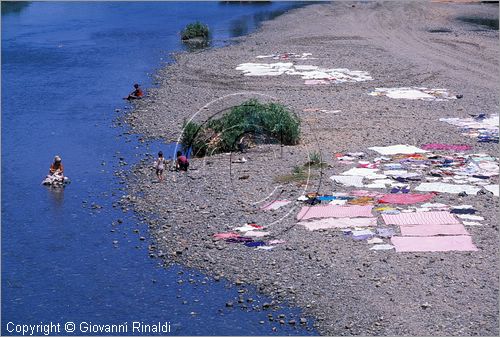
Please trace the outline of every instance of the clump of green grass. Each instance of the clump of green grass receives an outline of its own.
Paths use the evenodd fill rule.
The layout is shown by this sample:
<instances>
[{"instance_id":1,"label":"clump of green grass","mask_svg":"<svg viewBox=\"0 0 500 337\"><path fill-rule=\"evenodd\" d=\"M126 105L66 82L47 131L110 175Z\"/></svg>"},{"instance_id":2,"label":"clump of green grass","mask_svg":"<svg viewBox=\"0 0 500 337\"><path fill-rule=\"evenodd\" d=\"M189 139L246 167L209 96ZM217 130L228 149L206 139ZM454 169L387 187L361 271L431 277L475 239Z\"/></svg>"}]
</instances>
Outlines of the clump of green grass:
<instances>
[{"instance_id":1,"label":"clump of green grass","mask_svg":"<svg viewBox=\"0 0 500 337\"><path fill-rule=\"evenodd\" d=\"M184 130L181 142L185 148L191 148L193 154L200 157L214 153L229 152L237 150L239 142L243 136L248 136L261 139L265 142L269 143L273 142L285 145L294 145L298 143L300 136L300 122L296 116L287 108L281 104L271 103L261 103L254 99L252 99L232 108L218 119L212 119L203 124L198 124L194 122L184 123Z\"/></svg>"},{"instance_id":2,"label":"clump of green grass","mask_svg":"<svg viewBox=\"0 0 500 337\"><path fill-rule=\"evenodd\" d=\"M282 176L278 176L273 180L278 183L304 183L306 182L308 177L308 173L306 172L302 166L295 166L290 174L280 175Z\"/></svg>"},{"instance_id":3,"label":"clump of green grass","mask_svg":"<svg viewBox=\"0 0 500 337\"><path fill-rule=\"evenodd\" d=\"M324 162L323 163L321 154L319 152L313 151L309 156L309 161L304 164L304 167L309 167L314 169L317 168L323 168L327 166L327 163Z\"/></svg>"},{"instance_id":4,"label":"clump of green grass","mask_svg":"<svg viewBox=\"0 0 500 337\"><path fill-rule=\"evenodd\" d=\"M209 39L209 28L207 25L197 21L198 22L188 24L183 30L181 33L181 37L182 41L187 41L191 39L199 38L205 40Z\"/></svg>"}]
</instances>

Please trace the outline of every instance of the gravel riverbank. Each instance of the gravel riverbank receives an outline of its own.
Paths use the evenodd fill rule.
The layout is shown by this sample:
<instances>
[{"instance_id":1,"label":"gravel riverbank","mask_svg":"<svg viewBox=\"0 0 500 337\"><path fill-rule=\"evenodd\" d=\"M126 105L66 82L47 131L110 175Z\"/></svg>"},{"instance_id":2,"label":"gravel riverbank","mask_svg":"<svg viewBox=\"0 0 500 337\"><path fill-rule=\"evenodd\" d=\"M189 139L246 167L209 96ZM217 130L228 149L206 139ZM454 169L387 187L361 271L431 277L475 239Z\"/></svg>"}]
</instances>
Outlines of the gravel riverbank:
<instances>
[{"instance_id":1,"label":"gravel riverbank","mask_svg":"<svg viewBox=\"0 0 500 337\"><path fill-rule=\"evenodd\" d=\"M126 118L135 132L175 142L181 133L184 119L203 121L223 109L253 97L281 102L295 111L302 121L302 141L296 146L263 145L247 150L245 163L234 163L241 156L225 154L190 161L192 170L185 174L167 171L164 184L155 183L150 156L132 170L128 185L134 209L148 219L156 248L154 252L169 262L177 262L203 270L212 275L250 284L279 301L286 300L301 307L316 320L316 326L323 335L498 335L498 198L488 194L462 196L441 193L433 201L454 205L463 204L473 205L484 218L487 225L468 228L478 252L408 253L368 250L366 242L346 239L340 231L308 231L294 219L301 205L294 203L274 211L261 211L258 203L266 197L293 200L305 192L342 192L350 189L332 183L328 177L346 170L335 158L335 153L364 151L370 160L377 156L367 147L400 144L420 145L428 143L468 144L473 147L471 153L498 155L498 144L481 143L461 135L457 127L438 121L445 117L466 117L483 112L489 115L499 110L498 31L460 21L459 17L498 18L498 6L490 4L408 3L389 2L318 4L295 10L263 24L260 30L227 47L177 55L175 63L159 71L157 84ZM253 62L268 63L279 61L255 57L277 52L312 53L312 59L292 61L297 65L314 65L323 68L344 68L369 72L374 80L321 85L306 85L300 76L243 76L238 64ZM212 235L248 222L266 225L273 238L285 241L268 251L213 240ZM446 88L464 98L444 101L402 100L367 95L377 87L410 87ZM311 152L319 152L328 166L313 171L307 184L277 182L277 177L289 174L295 166L303 165Z\"/></svg>"}]
</instances>

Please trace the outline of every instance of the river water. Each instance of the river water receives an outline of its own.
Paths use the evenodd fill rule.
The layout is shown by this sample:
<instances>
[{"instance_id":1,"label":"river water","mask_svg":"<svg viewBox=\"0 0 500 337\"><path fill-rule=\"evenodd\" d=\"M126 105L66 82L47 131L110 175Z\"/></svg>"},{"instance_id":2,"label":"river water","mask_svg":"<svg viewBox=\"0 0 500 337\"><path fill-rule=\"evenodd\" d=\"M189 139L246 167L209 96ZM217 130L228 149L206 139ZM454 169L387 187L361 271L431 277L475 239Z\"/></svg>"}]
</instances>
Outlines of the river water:
<instances>
[{"instance_id":1,"label":"river water","mask_svg":"<svg viewBox=\"0 0 500 337\"><path fill-rule=\"evenodd\" d=\"M246 304L247 308L237 303L239 288L223 280L218 282L196 271L177 266L163 268L157 259L149 258L147 228L131 213L112 206L126 192L114 174L121 158L125 168L138 161L146 150L157 151L159 144L141 144L136 136L123 136L124 127L114 127L115 109L126 105L122 99L136 81L146 88L151 85L150 74L170 60L169 53L183 49L178 32L188 23L199 20L208 24L212 31L212 46L223 46L232 37L250 33L263 21L299 4L283 3L251 4L148 2L40 2L9 4L2 2L2 189L1 193L2 217L2 335L21 334L13 329L22 324L60 324L59 332L52 330L52 334L66 334L64 323L74 322L76 335L107 334L102 332L79 330L90 325L121 324L129 329L119 334L141 334L132 331L132 321L154 324L168 322L172 335L309 335L317 332L309 326L291 326L268 321L268 311L251 310L253 305L271 301L247 286L246 298L252 297L256 302ZM55 154L62 156L66 174L73 182L64 189L51 189L40 185ZM287 319L302 317L299 308L283 307L273 315L286 314ZM234 307L226 307L226 301L234 301Z\"/></svg>"}]
</instances>

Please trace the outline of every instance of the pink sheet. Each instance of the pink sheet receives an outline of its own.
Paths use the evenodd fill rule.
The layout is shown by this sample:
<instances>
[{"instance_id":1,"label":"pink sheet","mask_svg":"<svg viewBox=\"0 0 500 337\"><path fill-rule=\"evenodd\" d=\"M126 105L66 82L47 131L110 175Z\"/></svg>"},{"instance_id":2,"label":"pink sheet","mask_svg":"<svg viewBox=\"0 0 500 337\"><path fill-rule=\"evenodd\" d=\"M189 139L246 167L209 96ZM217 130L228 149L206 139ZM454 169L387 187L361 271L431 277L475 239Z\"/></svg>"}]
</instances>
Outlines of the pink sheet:
<instances>
[{"instance_id":1,"label":"pink sheet","mask_svg":"<svg viewBox=\"0 0 500 337\"><path fill-rule=\"evenodd\" d=\"M328 218L300 223L305 226L308 230L312 231L321 229L340 228L364 227L377 225L377 218L374 217L370 218Z\"/></svg>"},{"instance_id":2,"label":"pink sheet","mask_svg":"<svg viewBox=\"0 0 500 337\"><path fill-rule=\"evenodd\" d=\"M314 218L337 218L360 217L371 217L373 216L371 212L373 206L369 205L365 206L360 206L356 205L352 206L324 205L326 206L308 206L302 207L301 211L298 213L297 218L298 221Z\"/></svg>"},{"instance_id":3,"label":"pink sheet","mask_svg":"<svg viewBox=\"0 0 500 337\"><path fill-rule=\"evenodd\" d=\"M239 234L232 232L226 232L224 233L218 233L213 235L214 238L221 239L236 238L240 236Z\"/></svg>"},{"instance_id":4,"label":"pink sheet","mask_svg":"<svg viewBox=\"0 0 500 337\"><path fill-rule=\"evenodd\" d=\"M454 251L475 251L479 250L474 245L470 236L461 235L459 236L445 236L423 237L392 237L390 242L395 246L396 252L431 252Z\"/></svg>"},{"instance_id":5,"label":"pink sheet","mask_svg":"<svg viewBox=\"0 0 500 337\"><path fill-rule=\"evenodd\" d=\"M438 225L431 224L429 225L406 225L400 226L401 234L404 236L424 236L447 235L467 235L469 234L465 228L462 224L458 224Z\"/></svg>"},{"instance_id":6,"label":"pink sheet","mask_svg":"<svg viewBox=\"0 0 500 337\"><path fill-rule=\"evenodd\" d=\"M407 193L409 194L386 194L381 197L378 201L379 203L402 204L412 204L416 203L425 202L433 198L435 195L434 193L422 194L413 194Z\"/></svg>"},{"instance_id":7,"label":"pink sheet","mask_svg":"<svg viewBox=\"0 0 500 337\"><path fill-rule=\"evenodd\" d=\"M420 147L425 150L447 150L460 151L464 151L472 149L472 147L468 145L461 145L449 144L433 143L429 143L431 144L426 144Z\"/></svg>"},{"instance_id":8,"label":"pink sheet","mask_svg":"<svg viewBox=\"0 0 500 337\"><path fill-rule=\"evenodd\" d=\"M430 211L428 212L422 212L402 213L394 215L388 214L382 214L382 218L387 225L427 225L431 224L435 225L456 224L460 224L457 218L454 217L454 215L446 211Z\"/></svg>"}]
</instances>

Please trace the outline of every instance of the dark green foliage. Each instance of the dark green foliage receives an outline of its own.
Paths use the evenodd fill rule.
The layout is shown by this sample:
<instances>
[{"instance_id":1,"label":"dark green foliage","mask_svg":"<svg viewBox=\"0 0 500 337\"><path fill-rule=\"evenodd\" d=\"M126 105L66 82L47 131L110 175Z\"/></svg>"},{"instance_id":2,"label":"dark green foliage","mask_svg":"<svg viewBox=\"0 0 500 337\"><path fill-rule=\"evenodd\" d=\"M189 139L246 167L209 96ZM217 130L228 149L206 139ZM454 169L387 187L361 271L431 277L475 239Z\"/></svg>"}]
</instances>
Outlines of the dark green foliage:
<instances>
[{"instance_id":1,"label":"dark green foliage","mask_svg":"<svg viewBox=\"0 0 500 337\"><path fill-rule=\"evenodd\" d=\"M205 156L207 152L212 153L229 152L237 149L240 139L244 136L265 143L280 143L284 145L293 145L298 143L300 134L300 123L297 117L285 107L281 104L271 103L263 104L254 99L232 108L219 119L213 119L202 125L191 122L184 125L185 128L182 139L182 144L186 147L192 147L193 153L198 156Z\"/></svg>"},{"instance_id":2,"label":"dark green foliage","mask_svg":"<svg viewBox=\"0 0 500 337\"><path fill-rule=\"evenodd\" d=\"M196 21L198 22L192 23L187 25L181 33L181 39L185 41L186 40L197 38L206 39L210 38L209 37L209 29L207 25L200 23L202 22Z\"/></svg>"}]
</instances>

